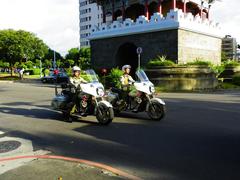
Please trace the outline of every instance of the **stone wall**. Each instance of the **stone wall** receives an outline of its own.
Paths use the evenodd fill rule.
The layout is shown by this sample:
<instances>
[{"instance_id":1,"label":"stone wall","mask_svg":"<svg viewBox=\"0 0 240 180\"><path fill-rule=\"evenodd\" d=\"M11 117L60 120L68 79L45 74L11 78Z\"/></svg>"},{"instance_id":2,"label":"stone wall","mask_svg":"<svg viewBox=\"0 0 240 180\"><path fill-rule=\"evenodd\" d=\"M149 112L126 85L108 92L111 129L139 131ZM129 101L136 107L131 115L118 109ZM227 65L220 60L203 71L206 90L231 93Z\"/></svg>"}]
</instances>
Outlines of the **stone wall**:
<instances>
[{"instance_id":1,"label":"stone wall","mask_svg":"<svg viewBox=\"0 0 240 180\"><path fill-rule=\"evenodd\" d=\"M154 67L150 69L145 70L151 82L152 82L157 86L163 87L166 90L185 90L189 91L196 90L202 90L215 89L218 84L217 78L216 77L214 73L209 67L201 66L190 66L192 67L185 66L181 66L179 67Z\"/></svg>"},{"instance_id":2,"label":"stone wall","mask_svg":"<svg viewBox=\"0 0 240 180\"><path fill-rule=\"evenodd\" d=\"M167 30L156 32L152 32L140 34L136 34L124 36L106 38L102 39L97 39L91 40L92 59L92 63L93 67L98 69L103 68L121 67L122 66L121 62L127 64L125 63L132 65L137 63L137 59L132 59L128 61L120 60L122 62L117 61L119 48L123 45L127 43L131 44L135 47L143 47L143 53L141 59L141 65L144 66L148 63L149 60L154 58L158 55L166 55L167 59L171 59L177 63L182 64L199 59L207 60L211 61L215 64L220 64L221 60L221 39L211 36L189 31L180 29ZM137 53L134 50L133 53Z\"/></svg>"},{"instance_id":3,"label":"stone wall","mask_svg":"<svg viewBox=\"0 0 240 180\"><path fill-rule=\"evenodd\" d=\"M137 47L143 47L143 53L141 59L142 66L146 65L149 60L156 57L158 55L167 55L167 58L174 60L177 60L177 50L178 30L167 30L165 31L156 32L141 34L131 35L120 37L109 38L101 39L91 40L92 59L92 63L93 67L98 68L110 68L120 66L116 60L118 51L120 46L124 45L126 43L130 43ZM134 62L128 62L128 64L132 64Z\"/></svg>"},{"instance_id":4,"label":"stone wall","mask_svg":"<svg viewBox=\"0 0 240 180\"><path fill-rule=\"evenodd\" d=\"M198 33L179 29L178 34L178 63L182 64L193 61L197 59L208 60L215 64L220 64L221 62L221 44L222 40L219 38Z\"/></svg>"}]
</instances>

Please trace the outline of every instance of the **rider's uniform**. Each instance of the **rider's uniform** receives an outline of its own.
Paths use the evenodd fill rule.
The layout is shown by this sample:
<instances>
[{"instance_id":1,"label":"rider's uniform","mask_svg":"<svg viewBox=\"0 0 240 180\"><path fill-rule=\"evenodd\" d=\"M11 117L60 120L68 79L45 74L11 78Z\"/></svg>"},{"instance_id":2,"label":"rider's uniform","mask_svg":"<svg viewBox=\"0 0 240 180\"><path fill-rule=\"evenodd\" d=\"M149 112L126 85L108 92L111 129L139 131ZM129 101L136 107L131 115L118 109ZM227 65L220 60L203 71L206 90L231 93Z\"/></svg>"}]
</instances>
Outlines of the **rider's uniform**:
<instances>
[{"instance_id":1,"label":"rider's uniform","mask_svg":"<svg viewBox=\"0 0 240 180\"><path fill-rule=\"evenodd\" d=\"M124 74L125 75L122 75L120 80L121 82L122 88L124 91L128 91L131 89L129 89L131 84L135 82L132 77L128 74Z\"/></svg>"},{"instance_id":2,"label":"rider's uniform","mask_svg":"<svg viewBox=\"0 0 240 180\"><path fill-rule=\"evenodd\" d=\"M76 88L82 83L87 83L87 81L83 79L83 78L79 76L80 77L73 76L75 77L70 77L70 81L69 79L71 85L72 85Z\"/></svg>"},{"instance_id":3,"label":"rider's uniform","mask_svg":"<svg viewBox=\"0 0 240 180\"><path fill-rule=\"evenodd\" d=\"M83 83L87 83L87 81L83 79L83 78L79 76L80 77L72 76L74 77L70 77L69 81L71 85L75 87L76 88L80 88L80 84ZM74 113L75 109L76 109L76 105L79 104L79 100L77 99L81 98L82 94L81 96L81 92L77 92L79 93L75 93L73 96L72 101L74 103L72 107L69 109L69 113L71 114Z\"/></svg>"}]
</instances>

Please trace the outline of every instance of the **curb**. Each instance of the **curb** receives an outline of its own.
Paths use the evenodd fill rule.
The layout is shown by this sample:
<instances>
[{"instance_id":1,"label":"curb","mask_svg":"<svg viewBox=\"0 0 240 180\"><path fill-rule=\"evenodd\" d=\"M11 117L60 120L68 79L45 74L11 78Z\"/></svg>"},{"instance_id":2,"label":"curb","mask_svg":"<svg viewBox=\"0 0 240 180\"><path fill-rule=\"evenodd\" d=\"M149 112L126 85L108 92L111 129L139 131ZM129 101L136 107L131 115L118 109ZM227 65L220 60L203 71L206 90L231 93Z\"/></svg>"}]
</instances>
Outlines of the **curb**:
<instances>
[{"instance_id":1,"label":"curb","mask_svg":"<svg viewBox=\"0 0 240 180\"><path fill-rule=\"evenodd\" d=\"M128 179L137 180L142 180L142 179L136 176L129 174L125 172L112 167L107 165L91 161L82 159L66 157L62 156L44 155L35 155L31 156L21 156L6 158L2 158L1 157L0 162L8 161L12 161L20 159L52 159L63 160L72 162L76 162L84 164L109 171L113 173Z\"/></svg>"},{"instance_id":2,"label":"curb","mask_svg":"<svg viewBox=\"0 0 240 180\"><path fill-rule=\"evenodd\" d=\"M3 80L0 80L0 83L14 83L14 81L9 81L5 80L7 81Z\"/></svg>"}]
</instances>

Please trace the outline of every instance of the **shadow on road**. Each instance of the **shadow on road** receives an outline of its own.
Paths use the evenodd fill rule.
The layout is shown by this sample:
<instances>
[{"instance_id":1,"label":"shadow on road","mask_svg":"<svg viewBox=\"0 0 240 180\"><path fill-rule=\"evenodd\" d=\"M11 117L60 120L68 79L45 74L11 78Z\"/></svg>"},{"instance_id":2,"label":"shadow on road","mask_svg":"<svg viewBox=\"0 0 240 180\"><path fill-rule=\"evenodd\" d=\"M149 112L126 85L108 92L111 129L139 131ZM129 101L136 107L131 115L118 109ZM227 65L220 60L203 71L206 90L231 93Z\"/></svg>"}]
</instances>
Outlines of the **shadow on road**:
<instances>
[{"instance_id":1,"label":"shadow on road","mask_svg":"<svg viewBox=\"0 0 240 180\"><path fill-rule=\"evenodd\" d=\"M40 147L60 155L82 158L104 163L117 167L136 172L145 179L169 179L173 180L178 179L190 180L215 179L239 179L240 175L239 169L240 165L240 119L240 102L227 103L221 102L194 101L181 99L174 99L177 101L169 101L172 99L166 99L167 103L167 113L166 118L159 122L148 120L143 117L141 120L133 114L124 116L124 119L117 118L108 126L100 126L94 123L86 124L80 128L64 125L63 132L39 131L41 132L27 132L13 131L8 134L12 136L22 137L32 140L35 147ZM21 109L17 108L1 107L0 112L45 119L55 119L57 113L46 109Z\"/></svg>"},{"instance_id":2,"label":"shadow on road","mask_svg":"<svg viewBox=\"0 0 240 180\"><path fill-rule=\"evenodd\" d=\"M26 108L22 108L4 107L0 107L0 113L2 113L14 115L21 115L19 116L34 118L44 120L46 119L51 120L61 120L62 118L61 114L59 113L54 112L56 111L46 109L38 108L32 108L34 107Z\"/></svg>"}]
</instances>

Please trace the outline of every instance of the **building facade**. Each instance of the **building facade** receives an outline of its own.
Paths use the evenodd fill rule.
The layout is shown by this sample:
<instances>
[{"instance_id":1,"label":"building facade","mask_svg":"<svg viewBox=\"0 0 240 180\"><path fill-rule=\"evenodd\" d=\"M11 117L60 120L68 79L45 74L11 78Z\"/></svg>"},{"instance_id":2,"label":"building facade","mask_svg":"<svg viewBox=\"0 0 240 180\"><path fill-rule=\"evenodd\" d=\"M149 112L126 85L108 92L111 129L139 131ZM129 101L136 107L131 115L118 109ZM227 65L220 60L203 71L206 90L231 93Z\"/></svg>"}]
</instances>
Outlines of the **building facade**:
<instances>
[{"instance_id":1,"label":"building facade","mask_svg":"<svg viewBox=\"0 0 240 180\"><path fill-rule=\"evenodd\" d=\"M222 36L219 24L213 21L209 15L211 4L208 4L208 1L198 0L97 0L96 2L103 7L103 22L102 26L92 29L92 34L88 37L91 41L92 57L92 62L95 67L104 68L109 68L118 66L119 67L125 64L130 64L135 68L137 65L137 58L136 47L142 47L143 51L141 59L143 67L149 60L154 58L159 55L163 55L179 64L182 64L199 59L211 61L215 64L221 64L221 50Z\"/></svg>"},{"instance_id":2,"label":"building facade","mask_svg":"<svg viewBox=\"0 0 240 180\"><path fill-rule=\"evenodd\" d=\"M80 31L80 47L89 47L90 45L89 40L87 39L88 37L91 33L91 29L95 27L93 26L101 26L102 22L103 22L102 17L103 17L102 10L101 6L100 6L96 3L92 3L88 0L79 0L79 13Z\"/></svg>"},{"instance_id":3,"label":"building facade","mask_svg":"<svg viewBox=\"0 0 240 180\"><path fill-rule=\"evenodd\" d=\"M237 43L236 38L231 37L230 35L226 35L222 40L222 51L225 55L227 59L236 60L238 60L237 45Z\"/></svg>"}]
</instances>

